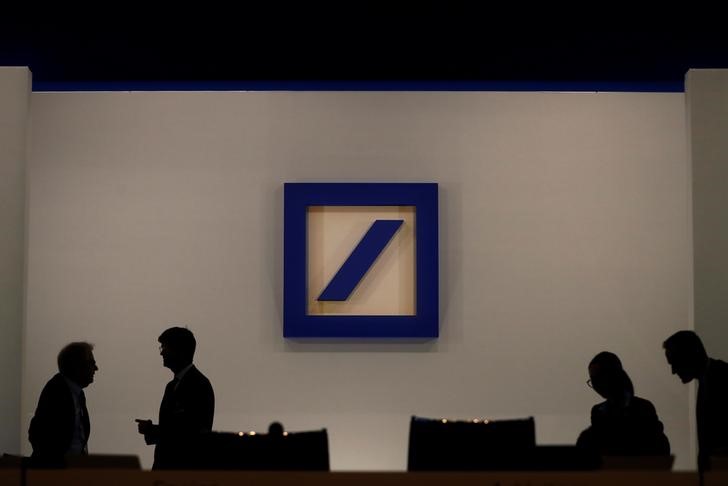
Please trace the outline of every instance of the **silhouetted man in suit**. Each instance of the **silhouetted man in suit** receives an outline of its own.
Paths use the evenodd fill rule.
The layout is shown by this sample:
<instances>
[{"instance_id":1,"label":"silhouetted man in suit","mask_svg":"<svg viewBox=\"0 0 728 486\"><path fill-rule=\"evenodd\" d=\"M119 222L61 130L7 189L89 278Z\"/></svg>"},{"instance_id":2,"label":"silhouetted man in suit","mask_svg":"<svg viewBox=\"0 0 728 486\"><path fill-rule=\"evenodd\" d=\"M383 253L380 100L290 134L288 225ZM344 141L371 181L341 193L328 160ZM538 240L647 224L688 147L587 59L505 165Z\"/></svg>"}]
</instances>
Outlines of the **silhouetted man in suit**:
<instances>
[{"instance_id":1,"label":"silhouetted man in suit","mask_svg":"<svg viewBox=\"0 0 728 486\"><path fill-rule=\"evenodd\" d=\"M63 467L65 455L87 455L87 445L90 432L90 422L83 389L93 382L95 373L98 369L92 350L93 346L85 342L75 342L67 345L60 351L57 360L59 373L49 380L42 390L34 416L31 421L29 431L29 440L33 448L31 464L38 467Z\"/></svg>"},{"instance_id":2,"label":"silhouetted man in suit","mask_svg":"<svg viewBox=\"0 0 728 486\"><path fill-rule=\"evenodd\" d=\"M728 363L708 357L702 342L695 332L686 330L677 332L666 340L663 345L668 363L672 369L672 373L678 375L682 382L686 384L695 379L698 381L698 389L696 409L698 440L698 464L701 471L708 470L710 457L714 455L725 455L728 451Z\"/></svg>"},{"instance_id":3,"label":"silhouetted man in suit","mask_svg":"<svg viewBox=\"0 0 728 486\"><path fill-rule=\"evenodd\" d=\"M139 432L144 435L147 444L156 444L153 469L189 469L195 467L198 446L201 434L211 431L214 413L214 394L210 381L192 364L196 343L193 333L185 328L173 327L164 331L158 339L164 366L170 369L174 374L174 379L167 384L160 407L158 425L153 424L151 420L137 420Z\"/></svg>"}]
</instances>

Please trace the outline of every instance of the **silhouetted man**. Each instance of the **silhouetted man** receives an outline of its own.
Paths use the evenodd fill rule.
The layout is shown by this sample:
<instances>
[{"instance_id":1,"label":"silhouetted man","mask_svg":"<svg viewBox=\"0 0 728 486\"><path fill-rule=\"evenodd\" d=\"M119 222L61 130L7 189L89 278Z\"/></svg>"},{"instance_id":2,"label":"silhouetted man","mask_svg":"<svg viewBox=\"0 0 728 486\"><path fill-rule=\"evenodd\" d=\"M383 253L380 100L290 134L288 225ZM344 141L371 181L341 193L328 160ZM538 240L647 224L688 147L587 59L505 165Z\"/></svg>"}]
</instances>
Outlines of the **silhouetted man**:
<instances>
[{"instance_id":1,"label":"silhouetted man","mask_svg":"<svg viewBox=\"0 0 728 486\"><path fill-rule=\"evenodd\" d=\"M709 469L710 456L728 453L728 364L722 361L709 358L701 340L694 331L678 331L663 343L667 361L672 369L672 373L678 375L682 382L687 384L694 379L698 380L698 389L696 409L698 440L698 464L701 471Z\"/></svg>"},{"instance_id":2,"label":"silhouetted man","mask_svg":"<svg viewBox=\"0 0 728 486\"><path fill-rule=\"evenodd\" d=\"M147 444L156 444L153 469L189 469L194 467L201 433L211 432L214 412L214 394L210 381L192 364L196 343L193 333L185 328L173 327L164 331L158 339L164 366L170 369L174 374L174 379L167 384L160 407L158 425L153 424L151 420L137 420L139 432L144 435Z\"/></svg>"},{"instance_id":3,"label":"silhouetted man","mask_svg":"<svg viewBox=\"0 0 728 486\"><path fill-rule=\"evenodd\" d=\"M44 467L63 467L65 455L84 455L88 453L87 446L90 430L90 422L83 389L93 382L95 373L98 369L92 350L94 346L85 342L76 342L66 345L60 352L57 359L59 372L48 381L41 393L34 416L31 421L29 431L29 440L33 448L31 463L35 466Z\"/></svg>"}]
</instances>

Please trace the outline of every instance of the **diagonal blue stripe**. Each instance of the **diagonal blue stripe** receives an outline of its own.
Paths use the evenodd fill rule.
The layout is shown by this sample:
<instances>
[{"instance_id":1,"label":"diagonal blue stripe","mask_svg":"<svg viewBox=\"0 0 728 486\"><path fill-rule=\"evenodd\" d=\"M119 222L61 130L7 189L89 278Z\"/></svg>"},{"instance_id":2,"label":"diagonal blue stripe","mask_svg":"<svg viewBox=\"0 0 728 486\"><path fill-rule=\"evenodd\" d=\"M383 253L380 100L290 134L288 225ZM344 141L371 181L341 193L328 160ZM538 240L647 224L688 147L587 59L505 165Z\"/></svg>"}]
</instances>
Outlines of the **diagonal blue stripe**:
<instances>
[{"instance_id":1,"label":"diagonal blue stripe","mask_svg":"<svg viewBox=\"0 0 728 486\"><path fill-rule=\"evenodd\" d=\"M386 246L403 223L403 220L376 220L324 290L316 300L321 301L346 301L354 289L371 267Z\"/></svg>"}]
</instances>

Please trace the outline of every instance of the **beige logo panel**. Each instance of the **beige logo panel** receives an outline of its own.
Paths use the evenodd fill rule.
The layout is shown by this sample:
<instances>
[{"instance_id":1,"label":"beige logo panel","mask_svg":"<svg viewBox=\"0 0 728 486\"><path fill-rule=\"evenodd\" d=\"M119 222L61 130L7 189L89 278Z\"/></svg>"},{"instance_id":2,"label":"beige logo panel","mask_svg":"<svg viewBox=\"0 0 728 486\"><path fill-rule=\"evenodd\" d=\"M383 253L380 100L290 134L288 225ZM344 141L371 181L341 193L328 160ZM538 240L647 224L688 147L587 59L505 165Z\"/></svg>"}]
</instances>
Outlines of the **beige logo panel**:
<instances>
[{"instance_id":1,"label":"beige logo panel","mask_svg":"<svg viewBox=\"0 0 728 486\"><path fill-rule=\"evenodd\" d=\"M415 206L309 206L307 213L307 274L308 278L307 295L307 311L309 315L388 315L392 316L415 315L416 304L415 281ZM328 284L376 219L400 219L405 221L352 293L346 302L319 302L317 298Z\"/></svg>"}]
</instances>

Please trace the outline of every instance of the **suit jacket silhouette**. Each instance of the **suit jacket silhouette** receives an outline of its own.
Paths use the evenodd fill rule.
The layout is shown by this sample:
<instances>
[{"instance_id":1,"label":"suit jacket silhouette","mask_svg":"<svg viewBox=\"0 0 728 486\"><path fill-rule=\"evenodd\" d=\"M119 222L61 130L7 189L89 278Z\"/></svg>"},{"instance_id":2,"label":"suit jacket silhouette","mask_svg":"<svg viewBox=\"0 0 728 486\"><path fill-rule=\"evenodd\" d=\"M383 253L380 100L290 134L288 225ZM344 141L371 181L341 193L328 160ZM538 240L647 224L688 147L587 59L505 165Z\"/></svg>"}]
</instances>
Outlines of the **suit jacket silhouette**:
<instances>
[{"instance_id":1,"label":"suit jacket silhouette","mask_svg":"<svg viewBox=\"0 0 728 486\"><path fill-rule=\"evenodd\" d=\"M707 469L710 456L718 454L728 454L728 364L720 360L710 359L705 375L699 380L696 411L699 453L699 466L701 470Z\"/></svg>"},{"instance_id":2,"label":"suit jacket silhouette","mask_svg":"<svg viewBox=\"0 0 728 486\"><path fill-rule=\"evenodd\" d=\"M177 384L176 379L167 384L160 407L159 422L145 437L147 444L156 444L153 469L187 469L194 468L199 457L198 450L201 435L212 430L214 411L214 394L210 381L193 365Z\"/></svg>"},{"instance_id":3,"label":"suit jacket silhouette","mask_svg":"<svg viewBox=\"0 0 728 486\"><path fill-rule=\"evenodd\" d=\"M33 448L32 463L37 466L54 467L62 467L64 463L64 457L69 451L73 437L75 421L75 405L71 390L65 378L59 372L49 380L42 390L34 416L31 421L29 429L29 440ZM87 441L90 434L90 423L85 403L81 403L82 412L81 423L84 429Z\"/></svg>"},{"instance_id":4,"label":"suit jacket silhouette","mask_svg":"<svg viewBox=\"0 0 728 486\"><path fill-rule=\"evenodd\" d=\"M656 411L652 403L639 397L632 396L625 407L614 406L607 401L593 406L591 413L591 426L580 435L577 445L589 451L599 455L614 456L649 456L670 455L669 441L663 432L663 425L658 418Z\"/></svg>"}]
</instances>

